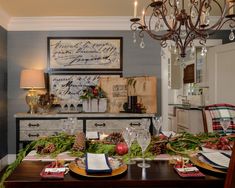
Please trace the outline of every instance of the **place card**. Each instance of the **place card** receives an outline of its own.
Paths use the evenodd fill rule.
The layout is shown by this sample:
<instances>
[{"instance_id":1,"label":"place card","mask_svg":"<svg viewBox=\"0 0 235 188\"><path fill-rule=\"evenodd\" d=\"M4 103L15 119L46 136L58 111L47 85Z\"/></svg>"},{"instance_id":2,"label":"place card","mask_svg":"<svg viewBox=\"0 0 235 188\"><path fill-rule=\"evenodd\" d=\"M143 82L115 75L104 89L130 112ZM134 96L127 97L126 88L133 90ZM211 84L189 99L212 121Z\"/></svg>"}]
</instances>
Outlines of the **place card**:
<instances>
[{"instance_id":1,"label":"place card","mask_svg":"<svg viewBox=\"0 0 235 188\"><path fill-rule=\"evenodd\" d=\"M86 138L89 139L94 140L98 140L99 138L99 133L96 131L86 131Z\"/></svg>"},{"instance_id":2,"label":"place card","mask_svg":"<svg viewBox=\"0 0 235 188\"><path fill-rule=\"evenodd\" d=\"M180 177L187 178L193 177L193 178L197 177L201 178L206 176L205 175L199 171L199 169L193 166L181 168L177 168L177 165L175 165L174 168Z\"/></svg>"}]
</instances>

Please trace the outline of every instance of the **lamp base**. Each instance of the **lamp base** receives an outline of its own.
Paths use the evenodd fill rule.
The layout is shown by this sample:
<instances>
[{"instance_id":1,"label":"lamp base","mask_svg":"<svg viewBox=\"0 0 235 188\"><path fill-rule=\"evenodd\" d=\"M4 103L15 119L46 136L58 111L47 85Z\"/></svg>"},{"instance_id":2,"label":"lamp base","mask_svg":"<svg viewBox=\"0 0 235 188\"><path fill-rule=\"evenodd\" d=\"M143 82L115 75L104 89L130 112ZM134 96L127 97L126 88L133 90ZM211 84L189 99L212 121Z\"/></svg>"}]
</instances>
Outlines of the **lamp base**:
<instances>
[{"instance_id":1,"label":"lamp base","mask_svg":"<svg viewBox=\"0 0 235 188\"><path fill-rule=\"evenodd\" d=\"M29 108L29 109L28 113L33 114L37 113L38 103L38 96L36 90L32 89L30 90L29 90L26 96L26 103L28 104Z\"/></svg>"}]
</instances>

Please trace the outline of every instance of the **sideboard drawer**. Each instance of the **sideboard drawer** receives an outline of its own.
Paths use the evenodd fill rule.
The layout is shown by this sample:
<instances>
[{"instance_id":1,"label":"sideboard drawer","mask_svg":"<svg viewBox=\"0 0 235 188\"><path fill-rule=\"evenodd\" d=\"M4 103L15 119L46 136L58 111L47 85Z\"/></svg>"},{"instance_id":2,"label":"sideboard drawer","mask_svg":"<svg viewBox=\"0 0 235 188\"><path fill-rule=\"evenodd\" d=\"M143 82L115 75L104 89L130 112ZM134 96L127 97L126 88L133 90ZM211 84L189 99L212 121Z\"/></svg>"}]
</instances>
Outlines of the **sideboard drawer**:
<instances>
[{"instance_id":1,"label":"sideboard drawer","mask_svg":"<svg viewBox=\"0 0 235 188\"><path fill-rule=\"evenodd\" d=\"M120 119L116 120L112 119L113 120L87 120L86 125L86 130L89 131L99 131L108 133L113 132L121 132L124 128L129 127L137 127L141 126L143 120L141 119Z\"/></svg>"},{"instance_id":2,"label":"sideboard drawer","mask_svg":"<svg viewBox=\"0 0 235 188\"><path fill-rule=\"evenodd\" d=\"M61 122L61 120L20 120L19 122L20 130L49 130L58 129L62 129L63 125Z\"/></svg>"},{"instance_id":3,"label":"sideboard drawer","mask_svg":"<svg viewBox=\"0 0 235 188\"><path fill-rule=\"evenodd\" d=\"M31 141L36 140L43 137L55 135L59 133L60 131L61 130L45 131L37 131L25 130L23 131L24 130L20 131L20 141Z\"/></svg>"},{"instance_id":4,"label":"sideboard drawer","mask_svg":"<svg viewBox=\"0 0 235 188\"><path fill-rule=\"evenodd\" d=\"M63 130L64 128L69 126L69 123L65 121L67 119L60 119L56 120L20 120L19 122L20 130L59 130L59 129ZM74 126L78 127L82 127L82 120L77 120L76 125Z\"/></svg>"}]
</instances>

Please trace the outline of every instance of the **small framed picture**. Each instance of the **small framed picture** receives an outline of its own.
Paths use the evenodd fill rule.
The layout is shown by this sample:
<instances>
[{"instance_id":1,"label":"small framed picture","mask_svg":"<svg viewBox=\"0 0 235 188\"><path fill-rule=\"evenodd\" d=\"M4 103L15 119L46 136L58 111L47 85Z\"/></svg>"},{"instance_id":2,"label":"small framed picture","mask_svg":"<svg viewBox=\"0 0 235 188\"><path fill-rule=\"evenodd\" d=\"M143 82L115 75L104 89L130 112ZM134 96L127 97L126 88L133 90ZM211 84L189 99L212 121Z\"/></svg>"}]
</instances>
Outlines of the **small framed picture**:
<instances>
[{"instance_id":1,"label":"small framed picture","mask_svg":"<svg viewBox=\"0 0 235 188\"><path fill-rule=\"evenodd\" d=\"M48 37L48 66L51 71L59 71L63 70L72 71L122 71L123 47L122 37L61 37Z\"/></svg>"},{"instance_id":2,"label":"small framed picture","mask_svg":"<svg viewBox=\"0 0 235 188\"><path fill-rule=\"evenodd\" d=\"M61 100L67 100L71 99L77 101L79 102L77 103L82 103L82 101L80 97L83 93L83 89L87 87L88 86L96 86L98 83L100 78L103 77L120 77L123 75L119 74L108 73L104 74L87 74L89 73L81 74L73 73L67 74L69 73L64 74L60 73L56 73L54 74L50 74L49 77L49 90L50 94L53 94Z\"/></svg>"}]
</instances>

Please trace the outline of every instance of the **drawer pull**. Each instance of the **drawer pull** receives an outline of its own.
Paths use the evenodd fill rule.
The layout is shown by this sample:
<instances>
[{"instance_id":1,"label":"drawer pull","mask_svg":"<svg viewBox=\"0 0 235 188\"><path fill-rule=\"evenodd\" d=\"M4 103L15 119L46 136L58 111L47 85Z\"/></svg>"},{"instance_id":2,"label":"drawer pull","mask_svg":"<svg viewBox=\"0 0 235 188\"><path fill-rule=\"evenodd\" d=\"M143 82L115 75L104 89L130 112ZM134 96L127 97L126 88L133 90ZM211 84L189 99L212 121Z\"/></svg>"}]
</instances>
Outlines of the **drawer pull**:
<instances>
[{"instance_id":1,"label":"drawer pull","mask_svg":"<svg viewBox=\"0 0 235 188\"><path fill-rule=\"evenodd\" d=\"M30 127L39 127L41 125L38 123L34 124L30 123L27 125Z\"/></svg>"},{"instance_id":2,"label":"drawer pull","mask_svg":"<svg viewBox=\"0 0 235 188\"><path fill-rule=\"evenodd\" d=\"M29 132L28 137L38 137L41 136L37 133L38 134L30 134Z\"/></svg>"},{"instance_id":3,"label":"drawer pull","mask_svg":"<svg viewBox=\"0 0 235 188\"><path fill-rule=\"evenodd\" d=\"M132 122L128 125L133 126L141 126L141 123L132 123Z\"/></svg>"},{"instance_id":4,"label":"drawer pull","mask_svg":"<svg viewBox=\"0 0 235 188\"><path fill-rule=\"evenodd\" d=\"M104 123L95 123L95 126L98 127L105 127L107 125Z\"/></svg>"}]
</instances>

